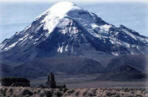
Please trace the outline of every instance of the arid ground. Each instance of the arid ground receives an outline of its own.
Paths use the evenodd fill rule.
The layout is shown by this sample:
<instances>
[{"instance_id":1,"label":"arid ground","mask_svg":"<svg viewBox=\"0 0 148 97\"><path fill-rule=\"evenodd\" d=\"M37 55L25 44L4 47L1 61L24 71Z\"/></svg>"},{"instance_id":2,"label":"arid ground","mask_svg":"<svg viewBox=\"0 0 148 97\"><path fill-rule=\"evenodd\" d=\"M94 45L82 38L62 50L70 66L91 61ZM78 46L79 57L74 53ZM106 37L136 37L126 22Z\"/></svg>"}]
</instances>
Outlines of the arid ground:
<instances>
[{"instance_id":1,"label":"arid ground","mask_svg":"<svg viewBox=\"0 0 148 97\"><path fill-rule=\"evenodd\" d=\"M45 89L41 88L33 88L27 87L29 88L25 87L27 88L21 87L1 87L0 90L0 97L148 97L148 91L145 90L147 89L141 88L83 88L79 89L81 88L73 89L53 89L43 88Z\"/></svg>"}]
</instances>

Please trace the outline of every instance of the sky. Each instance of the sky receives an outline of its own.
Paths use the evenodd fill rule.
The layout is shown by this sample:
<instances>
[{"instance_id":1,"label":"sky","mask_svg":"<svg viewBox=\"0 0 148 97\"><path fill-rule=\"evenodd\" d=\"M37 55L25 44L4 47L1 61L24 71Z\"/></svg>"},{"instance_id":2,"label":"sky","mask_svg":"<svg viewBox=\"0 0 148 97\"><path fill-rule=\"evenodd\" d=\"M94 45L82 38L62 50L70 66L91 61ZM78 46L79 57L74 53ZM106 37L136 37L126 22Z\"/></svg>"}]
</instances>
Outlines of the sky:
<instances>
[{"instance_id":1,"label":"sky","mask_svg":"<svg viewBox=\"0 0 148 97\"><path fill-rule=\"evenodd\" d=\"M148 0L68 0L66 1L79 2L148 2ZM0 0L0 2L54 2L61 1L63 0Z\"/></svg>"},{"instance_id":2,"label":"sky","mask_svg":"<svg viewBox=\"0 0 148 97\"><path fill-rule=\"evenodd\" d=\"M148 11L148 4L147 2L148 0L135 0L128 0L131 2L127 2L127 0L69 0L67 1L71 1L75 3L79 6L91 12L93 12L95 13L104 20L116 26L118 26L122 24L138 32L143 35L148 36L148 25L147 27L148 20L147 15L148 17L147 9ZM18 32L22 30L27 26L38 16L43 12L52 6L55 2L59 1L63 1L61 0L0 0L0 42L7 38L11 37L15 32Z\"/></svg>"}]
</instances>

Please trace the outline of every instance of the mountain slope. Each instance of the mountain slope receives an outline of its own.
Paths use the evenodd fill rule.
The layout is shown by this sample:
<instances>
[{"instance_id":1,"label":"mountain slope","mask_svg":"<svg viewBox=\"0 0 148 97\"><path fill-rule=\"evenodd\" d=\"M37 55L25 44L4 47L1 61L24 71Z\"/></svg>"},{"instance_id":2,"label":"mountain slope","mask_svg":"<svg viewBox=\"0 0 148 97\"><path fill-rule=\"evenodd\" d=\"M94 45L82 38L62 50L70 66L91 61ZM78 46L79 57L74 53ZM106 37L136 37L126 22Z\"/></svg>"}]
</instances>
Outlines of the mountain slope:
<instances>
[{"instance_id":1,"label":"mountain slope","mask_svg":"<svg viewBox=\"0 0 148 97\"><path fill-rule=\"evenodd\" d=\"M146 67L147 63L146 60L147 60L145 56L141 55L125 55L123 56L122 56L115 58L110 61L108 65L105 69L106 72L103 74L97 77L97 79L102 80L111 80L122 81L120 80L124 81L128 81L130 80L132 81L139 80L143 80L145 79L147 74L146 71Z\"/></svg>"},{"instance_id":2,"label":"mountain slope","mask_svg":"<svg viewBox=\"0 0 148 97\"><path fill-rule=\"evenodd\" d=\"M79 74L89 74L89 73L93 74L101 72L104 70L104 67L98 62L91 59L87 59L82 57L61 57L63 58L59 57L61 58L53 58L39 59L29 62L30 63L25 63L19 66L17 66L14 68L12 72L13 76L19 76L34 78L38 77L47 76L50 72L54 72L58 74L74 74L72 75Z\"/></svg>"},{"instance_id":3,"label":"mountain slope","mask_svg":"<svg viewBox=\"0 0 148 97\"><path fill-rule=\"evenodd\" d=\"M39 16L32 22L30 26L26 27L23 31L16 33L10 38L3 41L0 45L0 56L3 61L2 63L6 64L10 64L15 63L21 66L17 68L28 68L28 66L35 67L33 63L31 64L32 61L39 59L50 58L54 57L58 58L65 57L71 57L75 56L80 57L84 57L84 59L90 59L93 65L94 61L101 62L101 66L106 66L103 64L112 58L112 57L126 55L141 55L147 54L148 38L122 25L118 27L108 23L99 17L95 14L87 11L70 2L59 2ZM88 71L83 71L86 73L92 72L92 67L89 65ZM84 67L88 67L87 64L83 67L81 63L81 66L76 68ZM31 65L23 65L26 63ZM47 66L50 68L50 65ZM65 62L66 64L66 59Z\"/></svg>"},{"instance_id":4,"label":"mountain slope","mask_svg":"<svg viewBox=\"0 0 148 97\"><path fill-rule=\"evenodd\" d=\"M61 2L56 4L45 12L34 21L33 22L30 26L26 28L22 31L18 33L17 33L9 39L3 41L1 45L0 44L1 51L3 58L11 60L21 60L19 61L27 60L31 60L37 57L39 57L54 56L63 54L78 55L78 56L82 55L86 56L88 55L83 55L87 47L91 52L94 51L99 51L104 53L116 55L125 54L143 54L145 50L145 47L147 47L148 38L138 34L137 32L133 31L122 25L120 27L116 27L113 25L109 24L103 20L93 13L91 13L81 8L76 6L75 4L68 2ZM64 8L62 7L60 6L64 6Z\"/></svg>"}]
</instances>

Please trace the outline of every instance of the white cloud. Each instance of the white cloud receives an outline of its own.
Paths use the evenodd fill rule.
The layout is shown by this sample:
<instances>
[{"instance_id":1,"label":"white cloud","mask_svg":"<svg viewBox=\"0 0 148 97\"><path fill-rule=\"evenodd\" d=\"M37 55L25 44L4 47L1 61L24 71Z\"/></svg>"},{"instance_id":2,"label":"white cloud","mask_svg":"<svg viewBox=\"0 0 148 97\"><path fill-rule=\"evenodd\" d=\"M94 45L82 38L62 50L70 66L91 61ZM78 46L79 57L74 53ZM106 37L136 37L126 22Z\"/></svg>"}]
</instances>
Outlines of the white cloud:
<instances>
[{"instance_id":1,"label":"white cloud","mask_svg":"<svg viewBox=\"0 0 148 97\"><path fill-rule=\"evenodd\" d=\"M96 2L148 2L148 0L64 0L65 1L79 2L93 2L91 3ZM0 2L56 2L63 1L63 0L0 0Z\"/></svg>"}]
</instances>

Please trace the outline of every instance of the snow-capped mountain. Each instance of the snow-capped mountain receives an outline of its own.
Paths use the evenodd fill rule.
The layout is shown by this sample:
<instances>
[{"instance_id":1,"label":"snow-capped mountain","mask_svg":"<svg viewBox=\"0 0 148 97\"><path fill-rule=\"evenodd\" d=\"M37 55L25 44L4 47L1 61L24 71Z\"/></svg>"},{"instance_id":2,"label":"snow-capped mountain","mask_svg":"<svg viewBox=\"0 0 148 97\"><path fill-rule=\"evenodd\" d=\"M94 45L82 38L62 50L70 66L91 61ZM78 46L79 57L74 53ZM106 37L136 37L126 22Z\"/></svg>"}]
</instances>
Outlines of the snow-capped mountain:
<instances>
[{"instance_id":1,"label":"snow-capped mountain","mask_svg":"<svg viewBox=\"0 0 148 97\"><path fill-rule=\"evenodd\" d=\"M147 54L148 38L139 34L139 33L124 26L117 27L113 25L108 23L93 13L83 9L74 4L70 2L59 2L50 8L42 14L35 19L31 24L22 31L16 33L10 38L3 41L0 45L0 57L3 62L0 61L0 63L6 64L10 65L15 64L15 66L20 65L14 68L16 72L13 74L24 74L19 70L26 72L30 72L37 76L35 71L42 71L38 74L46 73L45 74L51 71L64 72L68 72L72 71L70 68L73 67L73 72L78 72L83 71L88 73L92 72L95 73L100 72L104 72L104 64L108 64L106 61L113 57L123 55L142 55ZM133 69L137 72L137 66L139 69L139 64ZM129 67L128 65L133 61L130 61L125 67ZM139 60L134 63L142 63ZM105 60L102 64L101 60ZM2 65L4 67L8 65ZM117 65L113 68L118 67ZM91 66L93 64L94 68ZM10 71L6 69L5 71ZM134 67L132 64L132 68ZM71 61L74 60L75 62ZM27 74L30 75L30 73Z\"/></svg>"},{"instance_id":2,"label":"snow-capped mountain","mask_svg":"<svg viewBox=\"0 0 148 97\"><path fill-rule=\"evenodd\" d=\"M116 27L113 25L106 22L99 17L95 14L87 11L70 2L61 2L56 4L39 16L34 20L30 26L26 27L23 31L16 33L10 38L3 41L0 45L0 51L3 56L3 58L6 58L10 60L28 60L41 57L48 57L60 55L88 56L91 54L95 54L99 52L103 54L119 55L124 54L143 54L145 53L148 41L148 38L143 36L132 30L122 25L120 27Z\"/></svg>"}]
</instances>

